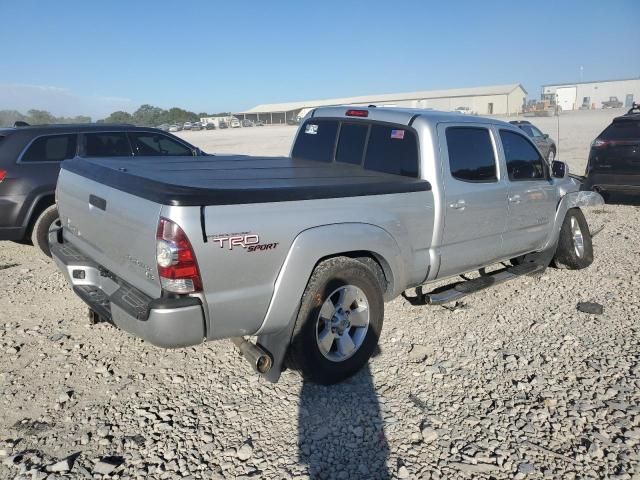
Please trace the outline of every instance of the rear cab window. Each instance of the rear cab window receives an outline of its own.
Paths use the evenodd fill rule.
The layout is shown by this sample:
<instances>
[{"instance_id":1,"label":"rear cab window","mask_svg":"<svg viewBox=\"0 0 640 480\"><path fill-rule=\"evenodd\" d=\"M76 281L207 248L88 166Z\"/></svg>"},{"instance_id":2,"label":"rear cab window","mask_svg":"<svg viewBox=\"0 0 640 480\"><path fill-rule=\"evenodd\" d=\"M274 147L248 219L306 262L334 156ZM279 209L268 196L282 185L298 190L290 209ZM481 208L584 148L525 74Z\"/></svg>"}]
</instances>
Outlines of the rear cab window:
<instances>
[{"instance_id":1,"label":"rear cab window","mask_svg":"<svg viewBox=\"0 0 640 480\"><path fill-rule=\"evenodd\" d=\"M419 158L417 137L413 129L399 125L377 122L314 118L308 120L301 128L292 151L292 157L296 159L345 163L362 166L364 169L415 178L419 176Z\"/></svg>"},{"instance_id":2,"label":"rear cab window","mask_svg":"<svg viewBox=\"0 0 640 480\"><path fill-rule=\"evenodd\" d=\"M60 162L66 159L73 158L76 154L77 138L77 134L62 134L58 135L48 135L39 137L32 141L25 151L20 159L21 163L46 162Z\"/></svg>"},{"instance_id":3,"label":"rear cab window","mask_svg":"<svg viewBox=\"0 0 640 480\"><path fill-rule=\"evenodd\" d=\"M615 122L610 125L602 132L598 138L605 140L640 140L640 120L625 120L623 121Z\"/></svg>"},{"instance_id":4,"label":"rear cab window","mask_svg":"<svg viewBox=\"0 0 640 480\"><path fill-rule=\"evenodd\" d=\"M84 134L84 156L89 157L122 157L132 156L132 151L126 132L93 132Z\"/></svg>"}]
</instances>

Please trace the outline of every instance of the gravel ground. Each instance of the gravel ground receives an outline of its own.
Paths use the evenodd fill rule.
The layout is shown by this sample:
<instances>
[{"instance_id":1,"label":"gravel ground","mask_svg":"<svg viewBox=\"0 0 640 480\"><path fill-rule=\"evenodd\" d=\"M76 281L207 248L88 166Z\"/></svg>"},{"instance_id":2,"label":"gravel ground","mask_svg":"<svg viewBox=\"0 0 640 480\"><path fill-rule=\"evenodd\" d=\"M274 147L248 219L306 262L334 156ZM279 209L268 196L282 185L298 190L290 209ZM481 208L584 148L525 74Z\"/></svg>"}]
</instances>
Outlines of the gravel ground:
<instances>
[{"instance_id":1,"label":"gravel ground","mask_svg":"<svg viewBox=\"0 0 640 480\"><path fill-rule=\"evenodd\" d=\"M604 229L594 238L595 262L585 271L548 270L539 278L526 277L469 297L454 308L413 306L401 297L387 304L380 352L361 373L343 384L327 388L303 383L297 374L286 371L278 385L269 384L255 375L227 341L179 350L160 350L105 324L89 325L85 308L70 290L52 264L29 246L0 242L0 478L318 478L322 479L389 478L640 478L640 299L640 251L636 237L640 220L640 208L622 203L589 213L589 222ZM285 154L294 129L290 127L267 127L223 132L184 132L184 136L210 151ZM567 152L585 152L589 142L609 121L598 112L582 112L561 118L570 127L573 118L580 131L574 144L563 136ZM601 315L578 312L577 303L596 302L605 307Z\"/></svg>"}]
</instances>

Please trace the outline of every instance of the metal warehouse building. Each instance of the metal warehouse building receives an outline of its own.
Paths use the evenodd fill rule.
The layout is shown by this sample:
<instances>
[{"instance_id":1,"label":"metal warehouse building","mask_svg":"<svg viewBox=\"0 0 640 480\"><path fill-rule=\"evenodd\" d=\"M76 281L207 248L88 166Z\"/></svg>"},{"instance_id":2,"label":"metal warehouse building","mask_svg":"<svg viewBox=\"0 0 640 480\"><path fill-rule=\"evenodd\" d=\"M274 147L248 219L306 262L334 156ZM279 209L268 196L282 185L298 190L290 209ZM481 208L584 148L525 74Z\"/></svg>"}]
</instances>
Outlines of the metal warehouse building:
<instances>
[{"instance_id":1,"label":"metal warehouse building","mask_svg":"<svg viewBox=\"0 0 640 480\"><path fill-rule=\"evenodd\" d=\"M607 101L612 97L617 97L624 107L630 108L634 101L640 101L640 78L628 79L596 81L573 83L550 84L542 86L542 94L557 94L557 101L563 110L602 108L602 102Z\"/></svg>"},{"instance_id":2,"label":"metal warehouse building","mask_svg":"<svg viewBox=\"0 0 640 480\"><path fill-rule=\"evenodd\" d=\"M284 103L259 105L247 111L236 113L236 117L255 121L260 120L266 123L286 123L303 115L310 109L322 106L349 105L367 105L424 108L446 111L452 111L459 107L466 107L476 114L485 115L515 115L521 112L527 93L525 89L519 84L443 90L423 91L407 93L386 94Z\"/></svg>"}]
</instances>

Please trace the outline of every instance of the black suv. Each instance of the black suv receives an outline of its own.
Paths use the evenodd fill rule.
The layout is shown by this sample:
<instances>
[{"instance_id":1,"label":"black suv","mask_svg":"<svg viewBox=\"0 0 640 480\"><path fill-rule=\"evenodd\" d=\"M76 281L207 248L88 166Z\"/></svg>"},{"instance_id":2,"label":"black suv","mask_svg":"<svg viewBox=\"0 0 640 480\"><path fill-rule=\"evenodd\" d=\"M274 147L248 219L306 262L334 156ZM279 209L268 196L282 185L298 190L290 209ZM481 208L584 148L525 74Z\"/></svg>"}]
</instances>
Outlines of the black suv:
<instances>
[{"instance_id":1,"label":"black suv","mask_svg":"<svg viewBox=\"0 0 640 480\"><path fill-rule=\"evenodd\" d=\"M528 135L536 145L542 154L550 164L555 160L557 150L555 142L548 135L543 133L529 121L511 121L510 123L518 127Z\"/></svg>"},{"instance_id":2,"label":"black suv","mask_svg":"<svg viewBox=\"0 0 640 480\"><path fill-rule=\"evenodd\" d=\"M610 192L635 193L640 193L640 104L634 104L627 114L614 118L611 124L592 142L586 171L585 187L598 191L606 200Z\"/></svg>"},{"instance_id":3,"label":"black suv","mask_svg":"<svg viewBox=\"0 0 640 480\"><path fill-rule=\"evenodd\" d=\"M48 230L58 219L54 196L61 161L75 157L170 156L206 155L197 148L170 134L153 128L137 127L130 125L91 124L87 125L66 125L20 126L12 128L0 128L0 240L9 240L31 242L49 256Z\"/></svg>"}]
</instances>

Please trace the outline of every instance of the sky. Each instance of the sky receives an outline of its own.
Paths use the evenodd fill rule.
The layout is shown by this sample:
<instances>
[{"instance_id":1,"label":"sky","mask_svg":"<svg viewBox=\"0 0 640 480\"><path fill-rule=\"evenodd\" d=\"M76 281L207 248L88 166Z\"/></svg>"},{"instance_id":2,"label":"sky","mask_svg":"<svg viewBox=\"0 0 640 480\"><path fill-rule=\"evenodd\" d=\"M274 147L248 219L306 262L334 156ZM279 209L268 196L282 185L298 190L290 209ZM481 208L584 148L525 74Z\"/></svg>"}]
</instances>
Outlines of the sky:
<instances>
[{"instance_id":1,"label":"sky","mask_svg":"<svg viewBox=\"0 0 640 480\"><path fill-rule=\"evenodd\" d=\"M87 115L100 119L115 110L132 111L145 102L163 108L180 107L199 112L242 111L258 104L409 91L522 83L532 99L539 96L540 84L640 77L640 0L473 1L469 0L431 1L339 1L199 1L70 1L0 0L1 39L0 84L0 109L45 109L56 115Z\"/></svg>"}]
</instances>

